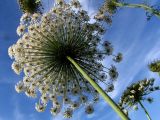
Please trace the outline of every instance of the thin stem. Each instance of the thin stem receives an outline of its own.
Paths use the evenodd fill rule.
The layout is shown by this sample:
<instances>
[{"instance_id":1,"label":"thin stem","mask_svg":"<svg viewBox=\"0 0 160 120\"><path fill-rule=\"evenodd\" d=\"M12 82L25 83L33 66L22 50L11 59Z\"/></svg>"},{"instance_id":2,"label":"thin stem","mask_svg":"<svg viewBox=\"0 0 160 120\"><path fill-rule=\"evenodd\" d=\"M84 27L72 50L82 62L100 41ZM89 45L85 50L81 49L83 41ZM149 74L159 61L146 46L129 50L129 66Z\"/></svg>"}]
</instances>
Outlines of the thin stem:
<instances>
[{"instance_id":1,"label":"thin stem","mask_svg":"<svg viewBox=\"0 0 160 120\"><path fill-rule=\"evenodd\" d=\"M159 18L160 18L160 12L159 11L155 9L150 6L143 4L133 4L125 3L121 3L113 1L112 1L114 4L115 5L118 7L122 7L135 8L141 8L152 14L153 14Z\"/></svg>"},{"instance_id":2,"label":"thin stem","mask_svg":"<svg viewBox=\"0 0 160 120\"><path fill-rule=\"evenodd\" d=\"M139 102L140 106L142 107L145 112L146 116L147 116L148 120L152 120L149 114L146 109L141 102L140 100Z\"/></svg>"},{"instance_id":3,"label":"thin stem","mask_svg":"<svg viewBox=\"0 0 160 120\"><path fill-rule=\"evenodd\" d=\"M95 88L104 99L115 111L121 118L123 120L130 120L125 114L118 106L106 93L98 84L85 73L85 71L83 71L83 70L71 57L67 56L67 58L77 69L83 76L85 79L89 81L91 85Z\"/></svg>"}]
</instances>

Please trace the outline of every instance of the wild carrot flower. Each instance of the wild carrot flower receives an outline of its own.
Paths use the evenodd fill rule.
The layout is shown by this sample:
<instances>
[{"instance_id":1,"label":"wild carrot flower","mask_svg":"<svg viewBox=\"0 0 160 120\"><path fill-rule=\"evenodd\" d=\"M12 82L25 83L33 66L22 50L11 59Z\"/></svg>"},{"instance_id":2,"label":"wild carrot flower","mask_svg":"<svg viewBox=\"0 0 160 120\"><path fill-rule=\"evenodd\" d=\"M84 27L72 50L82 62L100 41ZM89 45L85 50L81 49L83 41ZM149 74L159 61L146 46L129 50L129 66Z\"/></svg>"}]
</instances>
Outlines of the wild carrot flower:
<instances>
[{"instance_id":1,"label":"wild carrot flower","mask_svg":"<svg viewBox=\"0 0 160 120\"><path fill-rule=\"evenodd\" d=\"M103 12L103 13L107 12L107 14L112 16L112 15L116 13L117 9L117 5L116 7L115 2L122 2L122 0L105 0L105 1L102 8L99 10Z\"/></svg>"},{"instance_id":2,"label":"wild carrot flower","mask_svg":"<svg viewBox=\"0 0 160 120\"><path fill-rule=\"evenodd\" d=\"M153 99L153 98L147 96L150 94L154 91L160 90L160 87L158 86L154 86L154 81L156 81L152 78L153 79L145 79L132 84L128 87L127 88L123 93L123 95L121 97L119 104L120 107L125 110L130 110L131 108L135 110L139 109L138 108L138 103L145 111L147 116L150 118L149 114L148 113L142 103L142 101L149 101L147 102L152 103Z\"/></svg>"},{"instance_id":3,"label":"wild carrot flower","mask_svg":"<svg viewBox=\"0 0 160 120\"><path fill-rule=\"evenodd\" d=\"M160 11L159 6L149 5L149 4L145 2L141 3L129 3L128 1L128 3L123 0L105 0L104 3L99 10L98 14L94 17L98 20L101 21L103 21L110 24L112 23L112 19L113 15L117 12L118 9L123 8L139 8L145 10L147 18L147 20L150 20L153 15L154 17L154 15L158 17L159 19L160 15Z\"/></svg>"},{"instance_id":4,"label":"wild carrot flower","mask_svg":"<svg viewBox=\"0 0 160 120\"><path fill-rule=\"evenodd\" d=\"M113 51L113 46L110 44L106 46L107 41L101 44L101 35L103 35L105 30L103 26L97 21L93 23L89 22L90 18L87 13L87 11L82 10L81 6L78 0L74 0L68 3L62 0L57 0L55 6L48 12L42 15L36 13L32 15L28 15L27 13L22 16L20 26L27 23L26 29L19 34L20 38L17 43L10 47L8 51L11 58L16 59L12 66L13 70L19 75L22 70L25 76L22 81L18 82L15 87L18 93L23 92L29 97L36 98L34 97L40 97L39 101L36 103L35 107L38 112L43 112L50 100L52 104L50 111L52 115L56 115L63 111L64 118L71 118L74 111L80 107L85 105L85 113L90 114L94 112L93 103L95 103L99 100L97 91L93 87L80 73L67 58L68 56L75 60L94 81L94 82L98 83L100 82L105 84L106 88L109 87L109 93L114 89L114 86L107 86L118 78L118 73L116 68L113 64L108 68L102 65L101 61L105 59L105 55L106 56L112 55ZM116 56L113 61L120 62L121 56L119 53L118 57ZM103 45L100 47L97 45ZM39 92L41 95L39 96Z\"/></svg>"},{"instance_id":5,"label":"wild carrot flower","mask_svg":"<svg viewBox=\"0 0 160 120\"><path fill-rule=\"evenodd\" d=\"M117 7L114 3L114 2L118 2L121 0L105 0L104 4L102 6L99 10L99 11L95 17L95 19L97 19L99 21L103 21L109 24L113 23L112 22L112 18L115 13L116 13L117 9Z\"/></svg>"},{"instance_id":6,"label":"wild carrot flower","mask_svg":"<svg viewBox=\"0 0 160 120\"><path fill-rule=\"evenodd\" d=\"M155 61L151 62L148 66L149 67L150 71L155 72L157 72L160 76L160 60Z\"/></svg>"}]
</instances>

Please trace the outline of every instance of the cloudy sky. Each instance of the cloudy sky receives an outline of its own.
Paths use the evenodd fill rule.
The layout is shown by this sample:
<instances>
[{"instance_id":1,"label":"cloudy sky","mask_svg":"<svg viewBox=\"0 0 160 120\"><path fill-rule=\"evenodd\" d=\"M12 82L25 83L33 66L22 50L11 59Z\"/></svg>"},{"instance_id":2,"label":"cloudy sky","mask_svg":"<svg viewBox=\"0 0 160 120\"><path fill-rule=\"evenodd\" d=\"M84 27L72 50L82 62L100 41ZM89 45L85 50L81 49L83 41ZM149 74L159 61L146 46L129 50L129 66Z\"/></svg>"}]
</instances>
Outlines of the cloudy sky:
<instances>
[{"instance_id":1,"label":"cloudy sky","mask_svg":"<svg viewBox=\"0 0 160 120\"><path fill-rule=\"evenodd\" d=\"M121 9L115 15L113 19L113 24L109 27L108 31L103 39L110 40L114 46L116 52L122 52L124 55L124 59L122 63L118 65L120 75L118 80L115 86L115 91L109 95L117 102L126 86L130 85L131 83L145 78L149 78L153 77L157 80L156 84L160 84L160 80L157 74L152 73L148 70L147 65L149 63L153 60L160 58L160 18L153 17L150 21L146 21L146 17L144 11L139 9ZM15 91L14 86L18 81L22 79L22 76L18 76L12 71L11 67L12 60L8 56L8 47L14 43L15 43L18 38L16 34L16 27L18 26L21 13L17 4L16 0L0 0L0 59L0 120L59 120L63 120L61 113L57 118L52 117L49 112L49 108L43 113L37 113L34 108L35 100L27 97L23 94L17 94ZM89 116L85 115L83 109L76 112L71 120L121 120L110 107L101 99L100 103L95 106L95 113ZM153 120L159 120L160 116L160 92L156 92L151 95L155 98L153 104L144 103ZM81 0L83 7L88 10L90 15L93 15L97 9L98 6L102 4L101 0ZM146 117L142 109L130 113L130 118L133 120L146 120ZM50 7L52 0L45 2L46 7ZM152 0L152 4L156 4L156 0ZM103 63L109 64L107 60ZM129 0L131 2L133 1Z\"/></svg>"}]
</instances>

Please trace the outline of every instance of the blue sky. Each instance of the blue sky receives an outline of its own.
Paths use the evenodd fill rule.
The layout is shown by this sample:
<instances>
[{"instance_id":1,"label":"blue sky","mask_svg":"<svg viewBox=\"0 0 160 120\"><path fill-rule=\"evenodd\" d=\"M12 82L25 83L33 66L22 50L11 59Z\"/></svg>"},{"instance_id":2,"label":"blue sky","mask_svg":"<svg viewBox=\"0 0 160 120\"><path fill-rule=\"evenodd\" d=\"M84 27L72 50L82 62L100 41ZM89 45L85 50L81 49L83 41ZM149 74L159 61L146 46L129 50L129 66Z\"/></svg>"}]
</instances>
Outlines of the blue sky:
<instances>
[{"instance_id":1,"label":"blue sky","mask_svg":"<svg viewBox=\"0 0 160 120\"><path fill-rule=\"evenodd\" d=\"M109 95L117 102L119 98L125 87L134 82L145 78L145 77L149 78L153 77L157 80L156 84L160 84L160 80L157 74L150 72L147 67L147 64L153 60L160 58L160 23L160 19L153 17L150 21L146 21L146 17L144 11L139 9L120 9L114 17L112 26L108 30L106 34L103 38L111 41L114 46L116 52L121 51L124 55L124 59L122 63L117 66L119 70L120 75L118 80L115 86L115 91ZM14 43L15 43L18 38L16 34L16 27L18 26L21 13L17 4L16 0L0 0L0 9L1 13L0 20L0 59L1 57L0 64L0 120L59 120L63 120L61 113L56 119L50 115L49 108L43 113L37 113L34 108L34 105L36 100L26 97L26 95L16 93L14 86L18 81L22 79L22 76L18 76L12 71L11 66L12 60L8 56L8 47ZM87 116L84 113L83 108L74 114L72 120L120 120L113 110L101 99L100 103L95 106L95 112L93 115ZM153 104L148 104L144 102L144 104L148 110L154 120L159 120L160 110L160 96L159 92L156 92L151 95L155 98ZM82 3L85 9L89 10L89 14L93 14L101 3L101 1L93 0L81 0ZM146 117L143 111L141 109L138 111L129 113L132 120L146 120ZM106 65L111 63L109 61L103 61ZM153 5L157 1L153 0ZM45 5L49 8L49 3Z\"/></svg>"}]
</instances>

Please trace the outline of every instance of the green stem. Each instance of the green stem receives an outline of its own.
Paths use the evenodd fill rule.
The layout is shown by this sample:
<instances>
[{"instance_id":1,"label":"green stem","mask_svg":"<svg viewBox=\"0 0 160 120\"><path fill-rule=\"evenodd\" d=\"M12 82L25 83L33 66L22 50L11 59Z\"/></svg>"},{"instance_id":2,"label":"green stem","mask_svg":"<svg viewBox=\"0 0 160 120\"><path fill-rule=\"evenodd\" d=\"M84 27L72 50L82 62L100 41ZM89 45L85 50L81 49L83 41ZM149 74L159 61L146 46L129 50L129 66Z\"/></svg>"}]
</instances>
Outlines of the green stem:
<instances>
[{"instance_id":1,"label":"green stem","mask_svg":"<svg viewBox=\"0 0 160 120\"><path fill-rule=\"evenodd\" d=\"M115 111L121 118L123 120L130 120L125 114L118 106L106 93L93 79L90 79L92 78L88 76L83 70L71 57L67 56L67 58L77 69L83 76L84 78L90 82L90 83L99 93L105 100Z\"/></svg>"},{"instance_id":2,"label":"green stem","mask_svg":"<svg viewBox=\"0 0 160 120\"><path fill-rule=\"evenodd\" d=\"M152 14L153 14L159 18L160 18L160 12L159 11L155 9L150 6L143 4L133 4L125 3L121 3L113 1L112 1L114 5L116 5L118 7L122 7L135 8L141 8Z\"/></svg>"},{"instance_id":3,"label":"green stem","mask_svg":"<svg viewBox=\"0 0 160 120\"><path fill-rule=\"evenodd\" d=\"M140 100L139 102L140 106L142 107L145 112L146 116L147 116L148 120L152 120L149 114L146 109L141 102Z\"/></svg>"}]
</instances>

